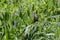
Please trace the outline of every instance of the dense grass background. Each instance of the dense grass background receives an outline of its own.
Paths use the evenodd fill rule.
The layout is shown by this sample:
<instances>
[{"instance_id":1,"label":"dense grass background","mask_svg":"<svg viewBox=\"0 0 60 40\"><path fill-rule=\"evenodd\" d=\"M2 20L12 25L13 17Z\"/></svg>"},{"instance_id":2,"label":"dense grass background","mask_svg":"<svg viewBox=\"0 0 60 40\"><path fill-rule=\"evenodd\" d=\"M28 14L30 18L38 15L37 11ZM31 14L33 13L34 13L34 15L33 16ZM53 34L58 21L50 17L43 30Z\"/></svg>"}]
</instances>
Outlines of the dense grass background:
<instances>
[{"instance_id":1,"label":"dense grass background","mask_svg":"<svg viewBox=\"0 0 60 40\"><path fill-rule=\"evenodd\" d=\"M58 3L58 0L0 0L0 40L60 40L60 9L59 6L60 8L60 3ZM37 13L36 14L38 17L38 21L34 22L34 20L33 15L34 17L33 13Z\"/></svg>"}]
</instances>

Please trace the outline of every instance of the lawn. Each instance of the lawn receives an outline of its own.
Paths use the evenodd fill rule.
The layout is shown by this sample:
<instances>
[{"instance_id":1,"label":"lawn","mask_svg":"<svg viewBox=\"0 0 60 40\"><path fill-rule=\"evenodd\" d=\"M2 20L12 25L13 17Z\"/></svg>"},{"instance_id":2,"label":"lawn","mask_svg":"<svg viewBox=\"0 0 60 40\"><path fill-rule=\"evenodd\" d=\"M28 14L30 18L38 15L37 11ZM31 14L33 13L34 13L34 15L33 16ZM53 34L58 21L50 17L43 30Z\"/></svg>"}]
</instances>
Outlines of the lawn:
<instances>
[{"instance_id":1,"label":"lawn","mask_svg":"<svg viewBox=\"0 0 60 40\"><path fill-rule=\"evenodd\" d=\"M0 40L60 40L60 2L57 0L0 0Z\"/></svg>"}]
</instances>

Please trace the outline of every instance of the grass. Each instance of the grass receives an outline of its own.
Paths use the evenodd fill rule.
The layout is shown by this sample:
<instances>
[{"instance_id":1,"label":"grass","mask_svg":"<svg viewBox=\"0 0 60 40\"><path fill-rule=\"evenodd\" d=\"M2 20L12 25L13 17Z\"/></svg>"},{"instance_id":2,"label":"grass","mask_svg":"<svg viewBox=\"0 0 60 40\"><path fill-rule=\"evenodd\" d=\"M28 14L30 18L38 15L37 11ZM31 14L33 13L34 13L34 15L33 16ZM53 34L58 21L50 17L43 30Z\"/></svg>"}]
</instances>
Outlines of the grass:
<instances>
[{"instance_id":1,"label":"grass","mask_svg":"<svg viewBox=\"0 0 60 40\"><path fill-rule=\"evenodd\" d=\"M60 12L59 8L60 6L57 0L0 0L0 40L60 40L60 13L59 10ZM37 13L36 14L38 17L38 21L34 22L34 18L33 15L34 17L33 13Z\"/></svg>"}]
</instances>

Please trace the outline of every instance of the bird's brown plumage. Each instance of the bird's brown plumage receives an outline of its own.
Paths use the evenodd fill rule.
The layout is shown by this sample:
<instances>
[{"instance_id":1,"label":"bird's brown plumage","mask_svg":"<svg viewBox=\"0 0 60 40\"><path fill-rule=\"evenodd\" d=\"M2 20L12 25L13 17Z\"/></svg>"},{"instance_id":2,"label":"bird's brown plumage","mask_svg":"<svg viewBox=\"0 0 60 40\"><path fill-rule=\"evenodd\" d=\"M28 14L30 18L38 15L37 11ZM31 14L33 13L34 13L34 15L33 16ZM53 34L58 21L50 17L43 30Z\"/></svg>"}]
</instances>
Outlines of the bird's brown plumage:
<instances>
[{"instance_id":1,"label":"bird's brown plumage","mask_svg":"<svg viewBox=\"0 0 60 40\"><path fill-rule=\"evenodd\" d=\"M35 11L33 14L33 16L34 22L38 21L38 17Z\"/></svg>"}]
</instances>

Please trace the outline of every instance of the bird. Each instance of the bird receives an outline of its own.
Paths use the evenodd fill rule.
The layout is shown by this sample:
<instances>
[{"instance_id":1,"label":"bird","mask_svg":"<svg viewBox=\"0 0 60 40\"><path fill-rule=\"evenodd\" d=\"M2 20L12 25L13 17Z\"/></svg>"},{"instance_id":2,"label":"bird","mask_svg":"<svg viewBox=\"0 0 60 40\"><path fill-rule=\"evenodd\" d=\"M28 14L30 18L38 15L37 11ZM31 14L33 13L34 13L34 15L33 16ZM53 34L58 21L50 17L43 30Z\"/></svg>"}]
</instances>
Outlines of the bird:
<instances>
[{"instance_id":1,"label":"bird","mask_svg":"<svg viewBox=\"0 0 60 40\"><path fill-rule=\"evenodd\" d=\"M36 13L37 12L33 12L32 14L34 22L38 21L38 17Z\"/></svg>"}]
</instances>

